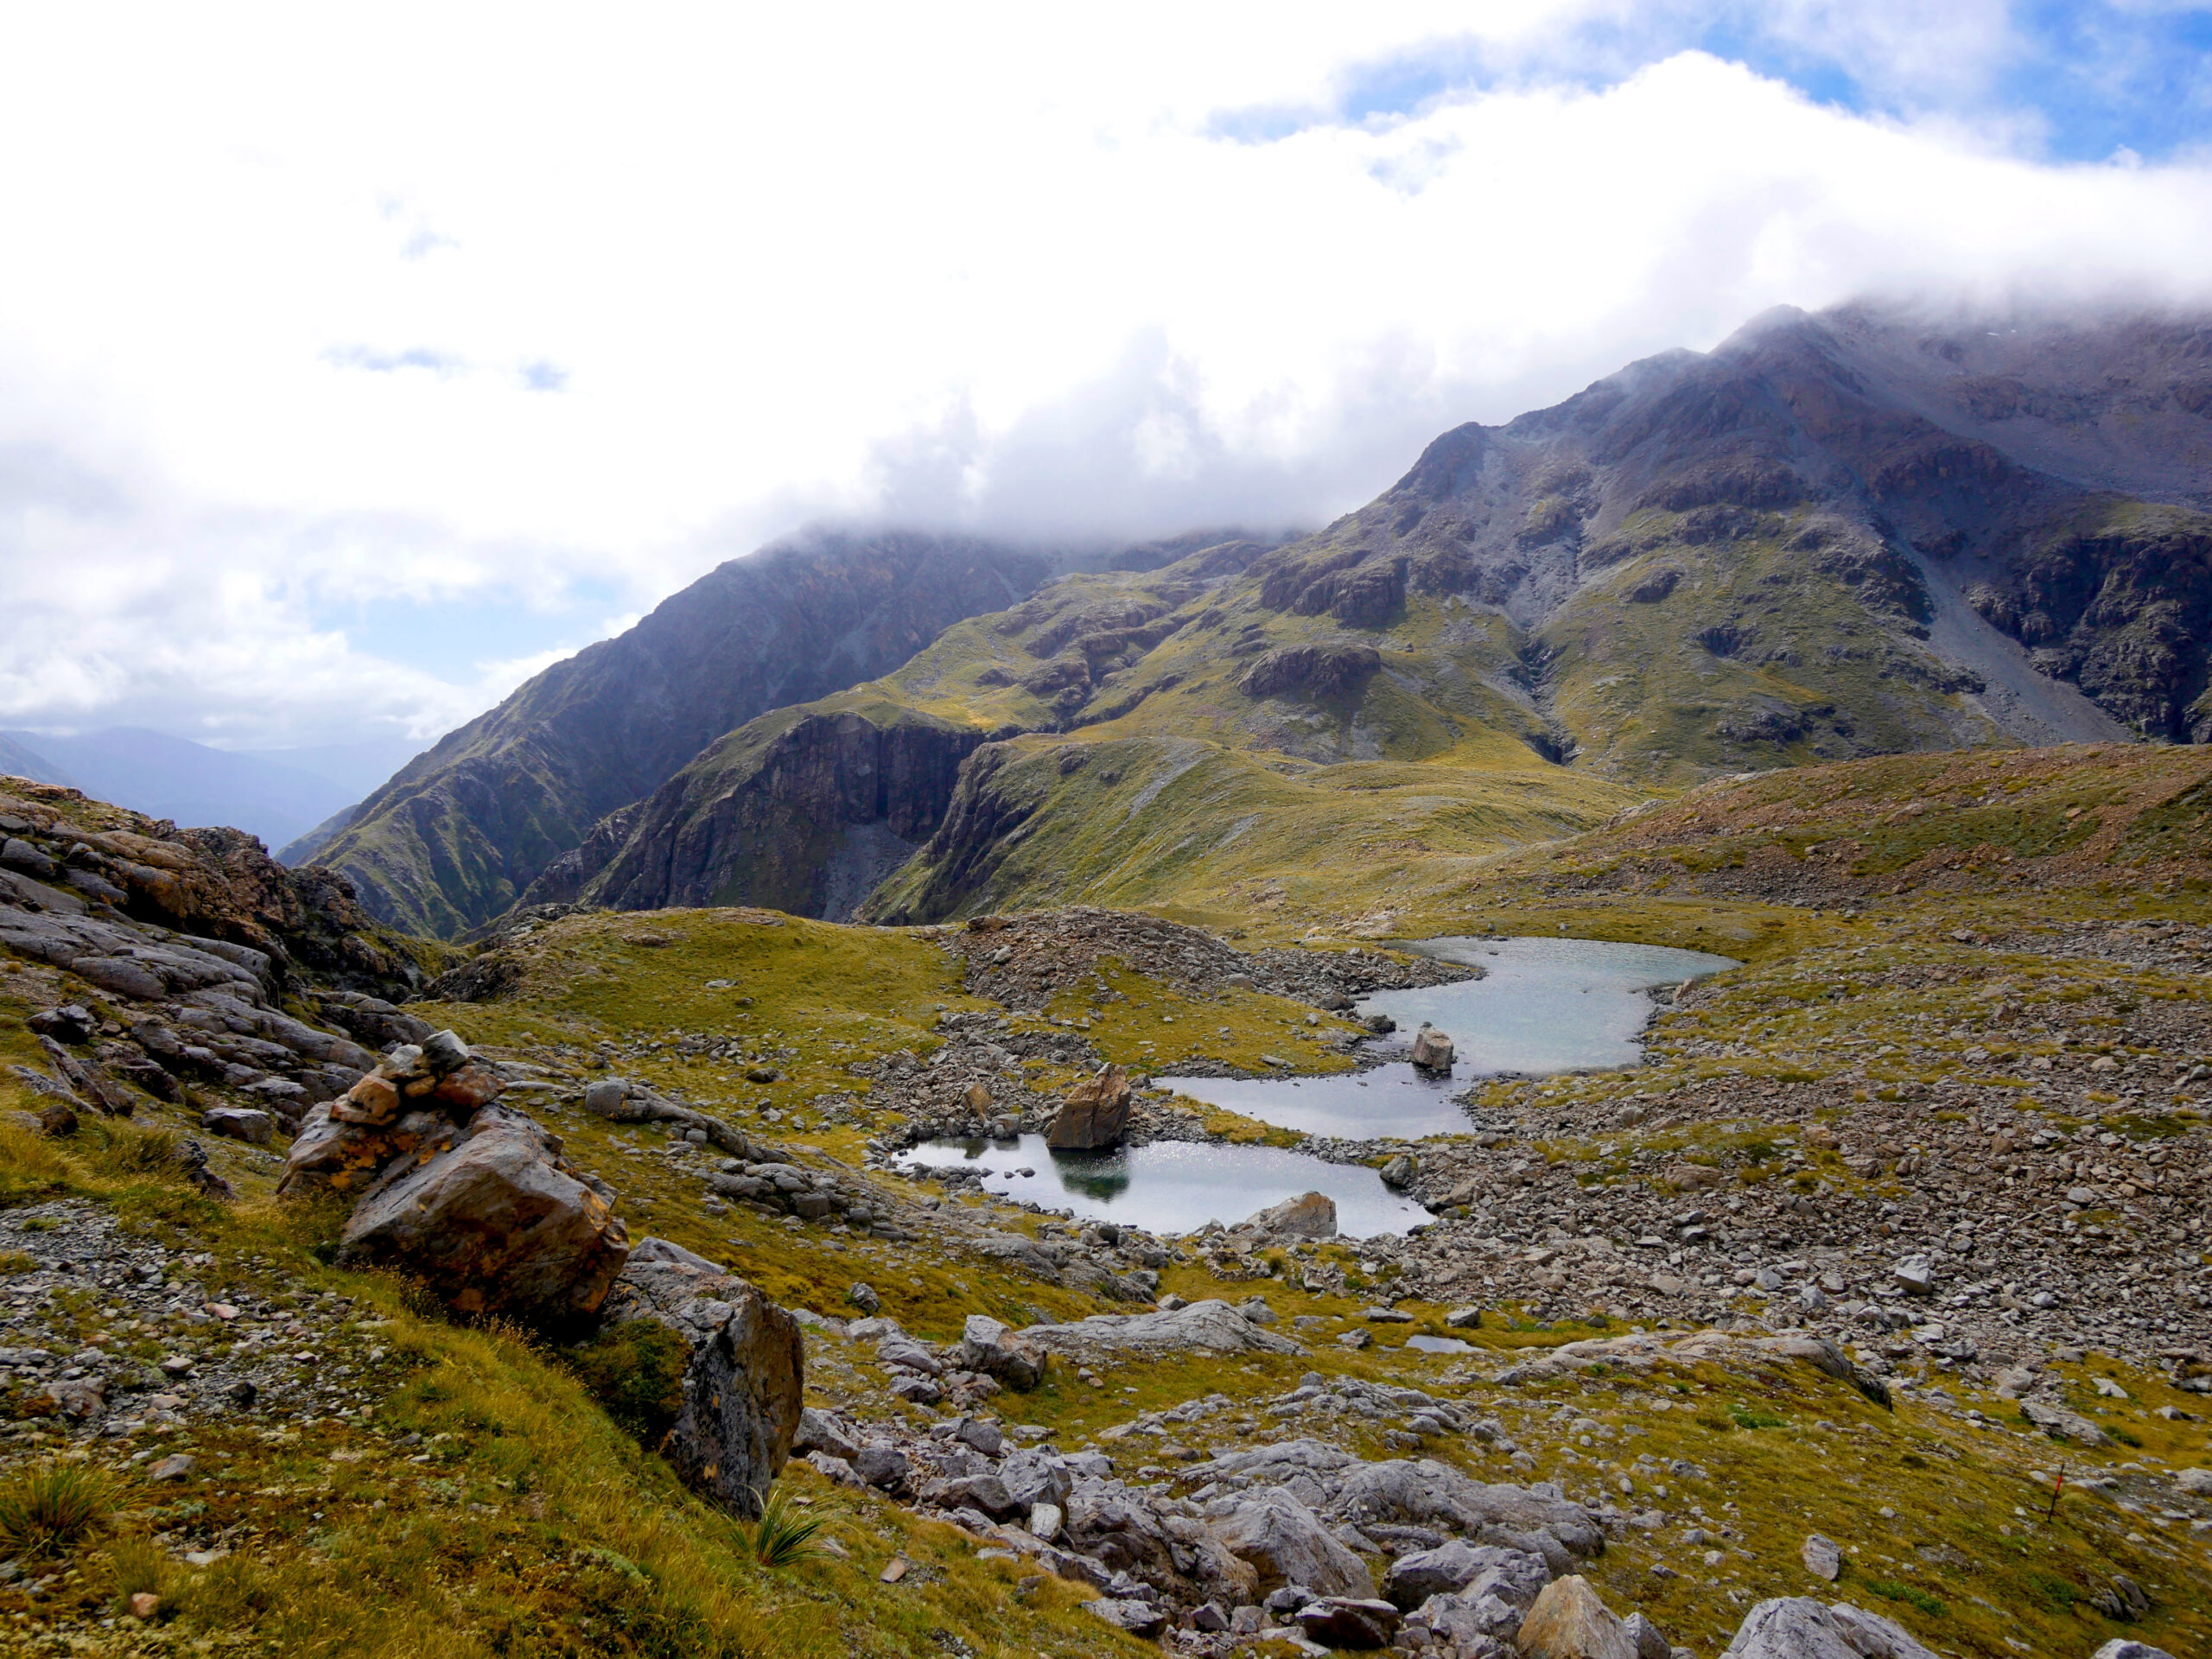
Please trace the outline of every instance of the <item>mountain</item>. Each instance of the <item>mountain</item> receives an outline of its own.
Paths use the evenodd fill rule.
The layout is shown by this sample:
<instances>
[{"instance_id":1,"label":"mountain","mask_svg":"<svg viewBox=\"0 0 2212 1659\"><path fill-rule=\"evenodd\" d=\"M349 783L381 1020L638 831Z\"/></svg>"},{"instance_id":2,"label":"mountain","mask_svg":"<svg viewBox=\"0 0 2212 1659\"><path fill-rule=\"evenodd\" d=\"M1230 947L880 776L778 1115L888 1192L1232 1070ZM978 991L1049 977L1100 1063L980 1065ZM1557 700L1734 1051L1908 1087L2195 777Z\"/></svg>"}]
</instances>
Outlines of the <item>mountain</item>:
<instances>
[{"instance_id":1,"label":"mountain","mask_svg":"<svg viewBox=\"0 0 2212 1659\"><path fill-rule=\"evenodd\" d=\"M73 787L73 781L63 769L9 734L0 733L0 774L25 778L36 782Z\"/></svg>"},{"instance_id":2,"label":"mountain","mask_svg":"<svg viewBox=\"0 0 2212 1659\"><path fill-rule=\"evenodd\" d=\"M2 734L15 748L46 762L50 774L39 781L70 783L94 797L183 825L225 826L241 830L274 848L291 840L346 803L345 787L312 772L252 753L220 750L167 734L138 728L111 728L83 734L60 738L20 731Z\"/></svg>"},{"instance_id":3,"label":"mountain","mask_svg":"<svg viewBox=\"0 0 2212 1659\"><path fill-rule=\"evenodd\" d=\"M2205 741L2212 569L2212 327L2196 318L1942 318L1866 305L1763 315L1711 353L1673 352L1633 364L1553 409L1442 435L1389 492L1312 537L1275 548L1232 540L1059 580L1001 614L965 620L877 683L766 715L709 746L645 800L601 823L524 897L634 907L748 902L905 921L1074 899L1228 912L1266 898L1324 893L1378 913L1467 861L1591 825L1649 792L1734 772L1897 753L2072 741ZM894 870L863 902L855 887Z\"/></svg>"},{"instance_id":4,"label":"mountain","mask_svg":"<svg viewBox=\"0 0 2212 1659\"><path fill-rule=\"evenodd\" d=\"M601 818L655 790L709 743L766 711L811 700L886 673L960 619L1020 601L1055 573L1046 553L979 539L900 531L814 531L721 566L664 602L632 628L546 670L497 708L444 737L304 847L286 848L288 862L308 856L350 876L372 914L416 931L452 936L497 916Z\"/></svg>"}]
</instances>

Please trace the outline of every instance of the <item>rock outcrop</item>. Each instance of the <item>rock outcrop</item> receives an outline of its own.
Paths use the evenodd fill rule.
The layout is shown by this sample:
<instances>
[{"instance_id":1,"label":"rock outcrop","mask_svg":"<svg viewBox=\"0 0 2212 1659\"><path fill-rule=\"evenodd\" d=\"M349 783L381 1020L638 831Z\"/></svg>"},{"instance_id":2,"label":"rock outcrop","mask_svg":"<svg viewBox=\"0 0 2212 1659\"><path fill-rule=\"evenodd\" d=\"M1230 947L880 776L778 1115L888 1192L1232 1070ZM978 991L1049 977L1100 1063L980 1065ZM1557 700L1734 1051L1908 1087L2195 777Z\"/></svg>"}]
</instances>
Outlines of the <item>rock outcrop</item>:
<instances>
[{"instance_id":1,"label":"rock outcrop","mask_svg":"<svg viewBox=\"0 0 2212 1659\"><path fill-rule=\"evenodd\" d=\"M629 1253L626 1230L614 1214L613 1192L562 1157L559 1140L527 1116L496 1103L499 1079L448 1032L424 1045L396 1047L340 1101L315 1109L289 1150L280 1193L327 1189L361 1194L339 1241L343 1260L383 1265L417 1276L454 1310L470 1315L500 1314L549 1328L567 1328L594 1315Z\"/></svg>"},{"instance_id":2,"label":"rock outcrop","mask_svg":"<svg viewBox=\"0 0 2212 1659\"><path fill-rule=\"evenodd\" d=\"M1107 1150L1119 1145L1127 1132L1131 1103L1131 1087L1126 1069L1117 1065L1107 1065L1070 1092L1047 1133L1047 1144L1052 1150L1085 1152Z\"/></svg>"},{"instance_id":3,"label":"rock outcrop","mask_svg":"<svg viewBox=\"0 0 2212 1659\"><path fill-rule=\"evenodd\" d=\"M1735 1659L1936 1659L1934 1655L1896 1623L1846 1603L1825 1605L1807 1597L1768 1599L1757 1605L1746 1614L1725 1653Z\"/></svg>"}]
</instances>

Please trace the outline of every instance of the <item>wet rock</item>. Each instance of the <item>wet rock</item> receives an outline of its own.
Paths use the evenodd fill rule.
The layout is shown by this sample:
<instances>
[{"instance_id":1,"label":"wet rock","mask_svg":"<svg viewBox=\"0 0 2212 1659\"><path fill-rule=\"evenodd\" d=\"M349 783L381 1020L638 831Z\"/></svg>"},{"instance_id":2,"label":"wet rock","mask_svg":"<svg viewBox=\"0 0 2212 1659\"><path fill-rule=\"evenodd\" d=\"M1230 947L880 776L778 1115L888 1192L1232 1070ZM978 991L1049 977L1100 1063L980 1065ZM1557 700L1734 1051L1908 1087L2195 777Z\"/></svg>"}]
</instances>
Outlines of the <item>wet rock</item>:
<instances>
[{"instance_id":1,"label":"wet rock","mask_svg":"<svg viewBox=\"0 0 2212 1659\"><path fill-rule=\"evenodd\" d=\"M608 1201L559 1155L556 1140L525 1116L493 1104L480 1110L449 1146L423 1160L398 1162L364 1196L341 1232L340 1255L349 1261L385 1264L421 1276L448 1305L464 1313L501 1313L530 1323L557 1325L596 1313L629 1254L626 1233Z\"/></svg>"},{"instance_id":2,"label":"wet rock","mask_svg":"<svg viewBox=\"0 0 2212 1659\"><path fill-rule=\"evenodd\" d=\"M1455 1052L1452 1039L1425 1020L1416 1032L1409 1056L1410 1062L1415 1068L1432 1072L1449 1072L1454 1062Z\"/></svg>"},{"instance_id":3,"label":"wet rock","mask_svg":"<svg viewBox=\"0 0 2212 1659\"><path fill-rule=\"evenodd\" d=\"M1251 1229L1272 1237L1326 1239L1338 1236L1338 1212L1333 1198L1315 1191L1286 1199L1255 1213L1241 1224L1241 1229Z\"/></svg>"},{"instance_id":4,"label":"wet rock","mask_svg":"<svg viewBox=\"0 0 2212 1659\"><path fill-rule=\"evenodd\" d=\"M800 1425L804 1389L803 1341L798 1323L745 1280L674 1262L652 1261L626 1264L606 1294L602 1313L610 1325L648 1319L682 1336L690 1351L677 1420L658 1448L683 1479L741 1516L758 1516L766 1489L789 1458Z\"/></svg>"},{"instance_id":5,"label":"wet rock","mask_svg":"<svg viewBox=\"0 0 2212 1659\"><path fill-rule=\"evenodd\" d=\"M1127 1133L1132 1092L1126 1069L1109 1064L1070 1091L1047 1133L1047 1144L1052 1149L1071 1151L1105 1150L1119 1145Z\"/></svg>"},{"instance_id":6,"label":"wet rock","mask_svg":"<svg viewBox=\"0 0 2212 1659\"><path fill-rule=\"evenodd\" d=\"M1825 1605L1809 1598L1773 1599L1756 1605L1746 1615L1725 1652L1735 1659L1936 1659L1933 1655L1896 1623L1845 1603Z\"/></svg>"},{"instance_id":7,"label":"wet rock","mask_svg":"<svg viewBox=\"0 0 2212 1659\"><path fill-rule=\"evenodd\" d=\"M969 1315L966 1319L957 1356L961 1367L989 1376L1018 1393L1033 1389L1044 1380L1047 1364L1047 1351L1038 1343L1018 1335L1002 1323L982 1315Z\"/></svg>"},{"instance_id":8,"label":"wet rock","mask_svg":"<svg viewBox=\"0 0 2212 1659\"><path fill-rule=\"evenodd\" d=\"M1583 1577L1571 1574L1548 1584L1528 1611L1514 1640L1522 1659L1637 1659L1636 1643L1623 1621L1611 1611Z\"/></svg>"},{"instance_id":9,"label":"wet rock","mask_svg":"<svg viewBox=\"0 0 2212 1659\"><path fill-rule=\"evenodd\" d=\"M1307 1638L1335 1649L1363 1651L1389 1647L1402 1618L1398 1609L1387 1601L1369 1599L1328 1596L1307 1604L1293 1615L1293 1623Z\"/></svg>"}]
</instances>

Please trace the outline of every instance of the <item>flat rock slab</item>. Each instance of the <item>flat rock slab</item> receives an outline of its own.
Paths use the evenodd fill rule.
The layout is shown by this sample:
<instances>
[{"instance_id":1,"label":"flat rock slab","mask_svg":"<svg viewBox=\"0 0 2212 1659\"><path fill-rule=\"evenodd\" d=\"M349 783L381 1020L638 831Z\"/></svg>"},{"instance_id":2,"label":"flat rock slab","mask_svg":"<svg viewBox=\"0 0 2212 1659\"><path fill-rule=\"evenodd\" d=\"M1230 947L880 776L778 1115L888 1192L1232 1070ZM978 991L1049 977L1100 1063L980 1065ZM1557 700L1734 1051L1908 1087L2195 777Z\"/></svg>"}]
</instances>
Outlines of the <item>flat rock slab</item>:
<instances>
[{"instance_id":1,"label":"flat rock slab","mask_svg":"<svg viewBox=\"0 0 2212 1659\"><path fill-rule=\"evenodd\" d=\"M1053 1352L1077 1353L1089 1350L1105 1350L1191 1352L1298 1354L1306 1351L1300 1344L1252 1322L1224 1300L1209 1300L1176 1309L1128 1315L1095 1315L1071 1324L1033 1325L1021 1331L1020 1338Z\"/></svg>"}]
</instances>

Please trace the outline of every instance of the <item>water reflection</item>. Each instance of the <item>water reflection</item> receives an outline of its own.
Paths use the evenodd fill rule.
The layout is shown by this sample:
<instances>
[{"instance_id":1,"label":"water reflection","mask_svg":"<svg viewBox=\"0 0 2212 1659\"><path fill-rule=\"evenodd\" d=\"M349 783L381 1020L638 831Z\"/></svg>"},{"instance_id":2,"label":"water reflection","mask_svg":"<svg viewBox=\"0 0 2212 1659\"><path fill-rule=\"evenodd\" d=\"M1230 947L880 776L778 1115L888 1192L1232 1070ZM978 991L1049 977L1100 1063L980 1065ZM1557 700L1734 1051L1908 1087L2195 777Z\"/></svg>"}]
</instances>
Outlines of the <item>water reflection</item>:
<instances>
[{"instance_id":1,"label":"water reflection","mask_svg":"<svg viewBox=\"0 0 2212 1659\"><path fill-rule=\"evenodd\" d=\"M1283 1199L1318 1190L1336 1201L1340 1233L1352 1236L1403 1232L1429 1218L1421 1205L1389 1192L1372 1168L1334 1164L1274 1147L1163 1141L1098 1154L1053 1154L1039 1135L1007 1140L946 1139L922 1142L899 1155L901 1166L982 1166L985 1190L1052 1208L1068 1208L1082 1218L1114 1220L1161 1234L1191 1233L1212 1220L1230 1226Z\"/></svg>"}]
</instances>

